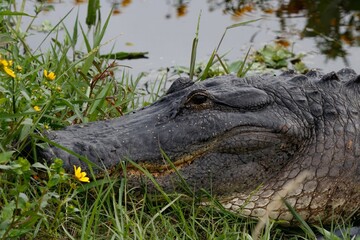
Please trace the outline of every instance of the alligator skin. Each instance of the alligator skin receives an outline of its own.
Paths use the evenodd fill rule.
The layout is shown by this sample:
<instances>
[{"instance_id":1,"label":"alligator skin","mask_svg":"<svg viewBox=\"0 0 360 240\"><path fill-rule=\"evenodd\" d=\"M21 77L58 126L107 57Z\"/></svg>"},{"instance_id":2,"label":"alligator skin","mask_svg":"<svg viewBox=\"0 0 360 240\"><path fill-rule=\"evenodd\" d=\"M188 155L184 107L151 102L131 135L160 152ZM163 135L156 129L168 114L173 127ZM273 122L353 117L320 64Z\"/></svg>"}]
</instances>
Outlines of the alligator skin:
<instances>
[{"instance_id":1,"label":"alligator skin","mask_svg":"<svg viewBox=\"0 0 360 240\"><path fill-rule=\"evenodd\" d=\"M279 199L284 198L306 221L313 223L321 221L323 225L342 217L358 216L360 204L360 149L359 144L360 76L350 69L345 68L339 71L326 74L313 70L304 75L297 75L290 70L278 76L262 75L240 78L230 75L218 77L195 83L183 77L175 81L165 96L151 105L121 118L68 127L62 130L47 133L49 139L76 153L85 157L94 164L93 169L99 176L106 171L114 172L122 170L118 166L130 160L146 168L151 172L166 191L182 191L182 183L179 179L178 174L186 181L190 189L198 190L204 188L216 196L225 208L243 215L254 217L268 216L273 219L293 222L293 216ZM46 149L39 149L39 155L50 163L56 156L64 160L64 166L69 172L73 172L73 165L79 166L88 171L88 165L77 157L61 149L52 146ZM128 172L132 181L137 182L141 177L139 171L129 166ZM162 150L177 169L176 172L165 159Z\"/></svg>"}]
</instances>

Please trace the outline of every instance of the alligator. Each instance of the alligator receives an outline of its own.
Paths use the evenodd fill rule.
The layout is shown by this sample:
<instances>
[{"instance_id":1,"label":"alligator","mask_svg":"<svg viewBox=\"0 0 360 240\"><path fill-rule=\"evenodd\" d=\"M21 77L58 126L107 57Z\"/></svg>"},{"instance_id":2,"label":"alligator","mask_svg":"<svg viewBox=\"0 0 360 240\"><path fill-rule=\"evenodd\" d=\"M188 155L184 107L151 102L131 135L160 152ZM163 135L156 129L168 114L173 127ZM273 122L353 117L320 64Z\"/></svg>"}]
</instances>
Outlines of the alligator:
<instances>
[{"instance_id":1,"label":"alligator","mask_svg":"<svg viewBox=\"0 0 360 240\"><path fill-rule=\"evenodd\" d=\"M218 76L198 83L184 77L176 80L162 98L150 105L121 117L114 119L70 126L62 130L52 131L45 134L48 139L57 144L44 149L39 149L39 156L50 164L56 157L62 159L66 170L72 173L74 165L80 167L89 173L89 165L96 176L123 172L127 169L127 175L136 182L144 178L139 168L143 168L152 174L164 191L184 191L184 182L197 193L206 190L212 193L227 210L253 218L268 216L272 219L293 223L295 219L285 204L272 204L280 195L306 222L327 224L344 217L358 218L360 205L360 77L353 69L345 68L339 71L324 74L316 70L311 70L303 75L289 70L278 75L270 74L257 75L241 78L231 75ZM285 186L301 177L293 189L283 194Z\"/></svg>"}]
</instances>

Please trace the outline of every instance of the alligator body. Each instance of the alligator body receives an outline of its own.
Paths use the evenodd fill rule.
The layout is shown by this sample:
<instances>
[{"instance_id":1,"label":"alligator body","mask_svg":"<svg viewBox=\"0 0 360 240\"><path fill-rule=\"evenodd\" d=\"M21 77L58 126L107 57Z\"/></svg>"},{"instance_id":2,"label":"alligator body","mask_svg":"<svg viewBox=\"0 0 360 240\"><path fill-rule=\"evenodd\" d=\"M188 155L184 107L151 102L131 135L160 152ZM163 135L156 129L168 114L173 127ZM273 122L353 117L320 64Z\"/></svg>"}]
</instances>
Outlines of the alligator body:
<instances>
[{"instance_id":1,"label":"alligator body","mask_svg":"<svg viewBox=\"0 0 360 240\"><path fill-rule=\"evenodd\" d=\"M232 75L222 76L196 83L184 78L177 79L161 99L149 106L117 119L72 126L48 134L49 139L83 156L96 165L94 169L99 173L105 169L112 171L123 162L129 159L146 168L155 176L161 186L167 191L182 191L179 173L190 187L195 190L206 189L212 192L227 209L252 217L261 217L267 214L273 219L293 221L293 217L284 204L269 207L286 185L305 172L307 173L294 189L282 196L307 222L314 223L320 221L325 224L338 217L357 216L360 205L360 76L350 69L343 69L335 73L323 74L314 70L304 75L297 75L289 70L278 76L268 74L243 78L238 78ZM69 172L73 172L73 165L88 169L87 164L65 151L55 147L51 147L38 153L50 163L54 157L62 158L65 167ZM137 175L136 169L129 169L130 174ZM171 160L172 164L165 160L163 152Z\"/></svg>"}]
</instances>

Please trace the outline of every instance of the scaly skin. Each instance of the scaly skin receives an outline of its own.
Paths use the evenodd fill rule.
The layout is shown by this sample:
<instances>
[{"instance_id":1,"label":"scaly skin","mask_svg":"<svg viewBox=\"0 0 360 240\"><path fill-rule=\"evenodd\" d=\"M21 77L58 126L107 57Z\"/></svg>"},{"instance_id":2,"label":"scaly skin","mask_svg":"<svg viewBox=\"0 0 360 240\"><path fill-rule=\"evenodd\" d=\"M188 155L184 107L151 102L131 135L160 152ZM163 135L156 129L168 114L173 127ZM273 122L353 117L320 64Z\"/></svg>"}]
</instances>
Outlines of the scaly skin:
<instances>
[{"instance_id":1,"label":"scaly skin","mask_svg":"<svg viewBox=\"0 0 360 240\"><path fill-rule=\"evenodd\" d=\"M311 71L306 75L296 75L291 72L286 72L279 76L264 75L238 79L231 75L218 77L194 84L186 78L178 79L171 87L164 97L150 106L120 118L116 119L68 127L62 130L49 133L48 137L53 141L87 158L96 165L94 169L99 174L107 170L115 171L120 162L130 160L148 169L166 191L182 191L182 186L178 176L165 160L160 150L163 150L192 189L198 190L202 188L209 190L220 200L227 209L252 217L260 217L267 214L273 219L292 221L293 217L283 204L277 205L271 203L281 192L287 201L307 222L314 223L320 221L324 224L330 223L331 219L353 215L357 217L360 204L360 161L359 132L360 78L352 69L343 69L336 73L322 74L316 71ZM74 164L86 170L88 166L76 157L53 146L45 150L39 150L39 154L50 163L55 156L63 159L65 168L71 172ZM294 190L284 193L284 186L306 172L306 176ZM129 166L128 172L133 175L138 175L138 171ZM132 181L136 183L139 178L133 176Z\"/></svg>"}]
</instances>

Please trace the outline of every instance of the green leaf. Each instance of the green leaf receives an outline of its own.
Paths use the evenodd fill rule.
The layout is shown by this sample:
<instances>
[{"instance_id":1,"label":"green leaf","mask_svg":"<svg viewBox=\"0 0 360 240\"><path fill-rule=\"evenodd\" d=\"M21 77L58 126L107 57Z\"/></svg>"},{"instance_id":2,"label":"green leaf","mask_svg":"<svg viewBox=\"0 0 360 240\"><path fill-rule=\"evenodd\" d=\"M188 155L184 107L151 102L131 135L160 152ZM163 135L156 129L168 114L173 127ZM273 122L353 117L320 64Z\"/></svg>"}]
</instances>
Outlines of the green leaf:
<instances>
[{"instance_id":1,"label":"green leaf","mask_svg":"<svg viewBox=\"0 0 360 240\"><path fill-rule=\"evenodd\" d=\"M80 119L83 123L84 121L84 119L82 114L79 108L78 104L73 104L68 100L63 98L59 98L58 101L59 101L59 105L62 104L66 105L68 107L75 113L76 117ZM69 82L69 84L73 86L76 92L77 91L81 97L87 98L87 96L82 93L79 89L74 86L72 82Z\"/></svg>"},{"instance_id":2,"label":"green leaf","mask_svg":"<svg viewBox=\"0 0 360 240\"><path fill-rule=\"evenodd\" d=\"M7 10L3 11L0 11L0 16L26 16L35 18L33 17L36 17L23 12L18 12Z\"/></svg>"},{"instance_id":3,"label":"green leaf","mask_svg":"<svg viewBox=\"0 0 360 240\"><path fill-rule=\"evenodd\" d=\"M18 208L22 208L22 209L26 208L29 201L29 200L28 196L24 193L20 192L22 193L19 193L18 200Z\"/></svg>"},{"instance_id":4,"label":"green leaf","mask_svg":"<svg viewBox=\"0 0 360 240\"><path fill-rule=\"evenodd\" d=\"M191 80L193 79L195 67L196 60L197 46L199 38L198 39L199 30L201 15L201 10L198 17L197 27L196 29L195 38L193 40L191 55L190 65L189 76Z\"/></svg>"},{"instance_id":5,"label":"green leaf","mask_svg":"<svg viewBox=\"0 0 360 240\"><path fill-rule=\"evenodd\" d=\"M245 76L246 72L250 69L251 66L248 68L244 70L245 64L248 58L251 48L249 48L246 55L239 68L237 72L237 76L240 77L241 77Z\"/></svg>"},{"instance_id":6,"label":"green leaf","mask_svg":"<svg viewBox=\"0 0 360 240\"><path fill-rule=\"evenodd\" d=\"M110 89L111 89L112 85L112 83L110 82L105 86L104 86L100 92L96 97L96 99L91 106L89 112L90 118L96 118L95 114L96 115L98 111L96 111L99 106L101 107L101 106L104 102L107 94Z\"/></svg>"},{"instance_id":7,"label":"green leaf","mask_svg":"<svg viewBox=\"0 0 360 240\"><path fill-rule=\"evenodd\" d=\"M247 24L261 20L263 18L260 18L256 19L247 21L234 24L231 25L226 28L226 29L230 29L235 28L241 26L243 26Z\"/></svg>"},{"instance_id":8,"label":"green leaf","mask_svg":"<svg viewBox=\"0 0 360 240\"><path fill-rule=\"evenodd\" d=\"M282 199L283 202L294 217L300 224L300 227L303 229L311 236L315 239L316 237L315 233L313 231L309 225L305 221L296 211L285 199Z\"/></svg>"},{"instance_id":9,"label":"green leaf","mask_svg":"<svg viewBox=\"0 0 360 240\"><path fill-rule=\"evenodd\" d=\"M37 162L33 164L32 167L35 168L43 169L47 170L50 169L43 164L39 162Z\"/></svg>"},{"instance_id":10,"label":"green leaf","mask_svg":"<svg viewBox=\"0 0 360 240\"><path fill-rule=\"evenodd\" d=\"M47 187L50 188L54 186L55 186L60 182L61 178L59 174L53 174L55 175L51 176L47 184Z\"/></svg>"},{"instance_id":11,"label":"green leaf","mask_svg":"<svg viewBox=\"0 0 360 240\"><path fill-rule=\"evenodd\" d=\"M297 63L293 64L295 70L298 72L302 73L306 73L308 70L307 66L302 62L295 62Z\"/></svg>"},{"instance_id":12,"label":"green leaf","mask_svg":"<svg viewBox=\"0 0 360 240\"><path fill-rule=\"evenodd\" d=\"M76 17L73 29L73 34L71 39L72 41L72 47L75 48L77 42L78 36L78 18L79 12L78 12Z\"/></svg>"},{"instance_id":13,"label":"green leaf","mask_svg":"<svg viewBox=\"0 0 360 240\"><path fill-rule=\"evenodd\" d=\"M15 170L20 168L21 166L22 165L14 164L12 165L0 165L0 169L3 170Z\"/></svg>"},{"instance_id":14,"label":"green leaf","mask_svg":"<svg viewBox=\"0 0 360 240\"><path fill-rule=\"evenodd\" d=\"M98 48L94 48L94 49L90 51L88 55L85 57L85 61L81 69L82 73L86 75L88 72L93 63L95 57L97 52L98 52Z\"/></svg>"},{"instance_id":15,"label":"green leaf","mask_svg":"<svg viewBox=\"0 0 360 240\"><path fill-rule=\"evenodd\" d=\"M23 173L30 170L31 165L29 161L27 159L20 157L15 161L14 162L20 166L19 173Z\"/></svg>"},{"instance_id":16,"label":"green leaf","mask_svg":"<svg viewBox=\"0 0 360 240\"><path fill-rule=\"evenodd\" d=\"M5 113L1 113L0 111L0 120L9 119L15 118L19 118L21 117L35 115L39 113L37 112L34 111L30 112L26 112L13 114Z\"/></svg>"},{"instance_id":17,"label":"green leaf","mask_svg":"<svg viewBox=\"0 0 360 240\"><path fill-rule=\"evenodd\" d=\"M11 222L13 217L14 209L15 211L16 206L14 201L11 201L3 206L0 213L0 229L6 229Z\"/></svg>"},{"instance_id":18,"label":"green leaf","mask_svg":"<svg viewBox=\"0 0 360 240\"><path fill-rule=\"evenodd\" d=\"M3 164L7 163L8 162L15 151L7 151L9 152L4 152L0 153L0 163Z\"/></svg>"},{"instance_id":19,"label":"green leaf","mask_svg":"<svg viewBox=\"0 0 360 240\"><path fill-rule=\"evenodd\" d=\"M314 226L318 231L320 233L324 236L324 239L338 240L345 239L347 238L341 238L337 236L337 235L332 232L329 231L324 228L318 227L319 226ZM357 239L359 238L354 238ZM354 239L353 237L352 239Z\"/></svg>"},{"instance_id":20,"label":"green leaf","mask_svg":"<svg viewBox=\"0 0 360 240\"><path fill-rule=\"evenodd\" d=\"M112 53L108 54L100 55L100 57L105 58L120 60L129 60L133 59L148 58L148 56L145 56L149 53L147 52L119 52L115 53Z\"/></svg>"},{"instance_id":21,"label":"green leaf","mask_svg":"<svg viewBox=\"0 0 360 240\"><path fill-rule=\"evenodd\" d=\"M90 27L91 25L95 25L96 21L97 11L99 10L100 6L99 0L89 0L88 5L86 21L86 24Z\"/></svg>"},{"instance_id":22,"label":"green leaf","mask_svg":"<svg viewBox=\"0 0 360 240\"><path fill-rule=\"evenodd\" d=\"M97 29L94 39L94 47L100 47L101 42L104 36L108 25L111 17L112 15L111 11L110 11L106 20L103 26L100 26L100 22L99 25L99 29L101 29L100 33Z\"/></svg>"},{"instance_id":23,"label":"green leaf","mask_svg":"<svg viewBox=\"0 0 360 240\"><path fill-rule=\"evenodd\" d=\"M212 54L209 59L205 68L200 78L201 80L205 80L208 76L210 71L211 66L213 65L215 56L216 55L216 51L215 49L212 53Z\"/></svg>"},{"instance_id":24,"label":"green leaf","mask_svg":"<svg viewBox=\"0 0 360 240\"><path fill-rule=\"evenodd\" d=\"M52 196L54 197L58 197L54 194L56 193L47 192L49 193L47 193L44 195L43 196L41 199L40 206L41 209L45 208L48 204L49 198L50 200Z\"/></svg>"},{"instance_id":25,"label":"green leaf","mask_svg":"<svg viewBox=\"0 0 360 240\"><path fill-rule=\"evenodd\" d=\"M51 165L50 168L56 172L57 173L63 172L63 167L62 169L63 163L63 162L60 158L56 158Z\"/></svg>"},{"instance_id":26,"label":"green leaf","mask_svg":"<svg viewBox=\"0 0 360 240\"><path fill-rule=\"evenodd\" d=\"M86 33L81 24L80 23L80 28L83 38L84 42L86 46L86 48L89 53L91 52L91 47L90 42L86 34ZM87 57L86 55L84 59L88 58Z\"/></svg>"},{"instance_id":27,"label":"green leaf","mask_svg":"<svg viewBox=\"0 0 360 240\"><path fill-rule=\"evenodd\" d=\"M10 34L6 33L1 33L0 36L0 46L4 47L6 44L10 44L11 43L16 42L11 36Z\"/></svg>"}]
</instances>

